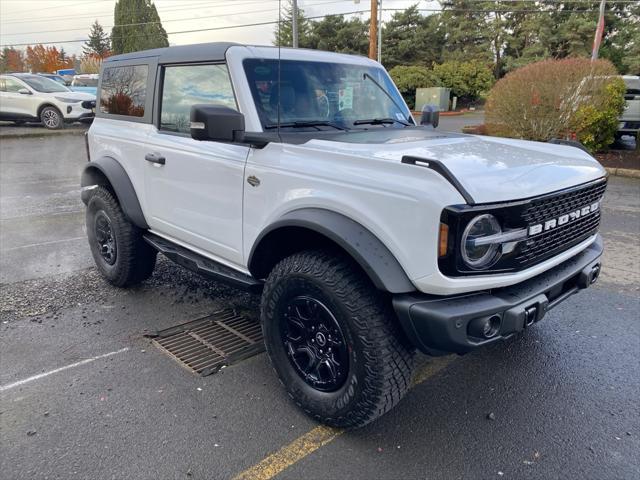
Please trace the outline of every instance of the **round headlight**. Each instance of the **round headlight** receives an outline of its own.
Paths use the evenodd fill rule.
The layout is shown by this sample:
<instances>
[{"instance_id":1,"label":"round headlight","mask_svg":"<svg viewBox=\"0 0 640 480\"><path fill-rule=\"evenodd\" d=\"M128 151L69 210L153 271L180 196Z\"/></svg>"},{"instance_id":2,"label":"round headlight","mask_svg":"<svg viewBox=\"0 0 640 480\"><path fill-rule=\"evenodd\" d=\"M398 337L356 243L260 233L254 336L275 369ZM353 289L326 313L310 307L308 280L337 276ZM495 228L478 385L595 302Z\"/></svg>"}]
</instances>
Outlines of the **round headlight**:
<instances>
[{"instance_id":1,"label":"round headlight","mask_svg":"<svg viewBox=\"0 0 640 480\"><path fill-rule=\"evenodd\" d=\"M470 267L474 269L481 269L486 268L492 264L498 259L499 255L500 244L496 243L485 243L480 240L485 237L502 233L501 228L497 220L493 215L488 214L485 214L474 217L469 223L465 229L461 241L461 252L464 262Z\"/></svg>"}]
</instances>

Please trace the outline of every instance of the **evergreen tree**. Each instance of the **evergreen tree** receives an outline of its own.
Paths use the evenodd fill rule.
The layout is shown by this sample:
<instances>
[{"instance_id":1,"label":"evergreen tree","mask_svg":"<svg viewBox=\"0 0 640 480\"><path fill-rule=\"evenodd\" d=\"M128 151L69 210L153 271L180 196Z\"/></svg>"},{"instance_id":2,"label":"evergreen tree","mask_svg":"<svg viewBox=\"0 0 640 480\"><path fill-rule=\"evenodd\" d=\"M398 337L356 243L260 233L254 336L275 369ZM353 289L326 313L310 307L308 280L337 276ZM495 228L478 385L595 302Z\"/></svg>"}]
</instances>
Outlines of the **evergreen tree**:
<instances>
[{"instance_id":1,"label":"evergreen tree","mask_svg":"<svg viewBox=\"0 0 640 480\"><path fill-rule=\"evenodd\" d=\"M441 17L441 27L444 33L444 43L446 47L443 51L443 60L465 61L474 60L493 62L494 56L492 44L493 36L489 26L489 16L485 9L485 4L497 2L479 2L468 0L445 0L441 2L443 10Z\"/></svg>"},{"instance_id":2,"label":"evergreen tree","mask_svg":"<svg viewBox=\"0 0 640 480\"><path fill-rule=\"evenodd\" d=\"M114 25L111 38L113 53L118 54L169 46L167 33L162 26L156 7L151 0L117 0L114 10Z\"/></svg>"},{"instance_id":3,"label":"evergreen tree","mask_svg":"<svg viewBox=\"0 0 640 480\"><path fill-rule=\"evenodd\" d=\"M418 5L414 5L401 12L395 12L390 20L383 25L382 40L382 62L386 68L391 68L397 65L420 65L429 66L433 63L441 61L444 39L444 32L438 26L440 15L423 16L418 10Z\"/></svg>"},{"instance_id":4,"label":"evergreen tree","mask_svg":"<svg viewBox=\"0 0 640 480\"><path fill-rule=\"evenodd\" d=\"M327 51L356 54L367 55L369 44L369 22L356 17L347 20L341 15L331 15L319 20L311 23L310 44L310 48Z\"/></svg>"},{"instance_id":5,"label":"evergreen tree","mask_svg":"<svg viewBox=\"0 0 640 480\"><path fill-rule=\"evenodd\" d=\"M273 42L275 46L290 47L293 45L293 34L292 30L293 8L291 0L290 0L282 13L280 25L276 26L275 35ZM298 33L298 46L301 48L312 48L311 31L311 23L306 17L303 10L298 7L297 11L298 23L297 21Z\"/></svg>"},{"instance_id":6,"label":"evergreen tree","mask_svg":"<svg viewBox=\"0 0 640 480\"><path fill-rule=\"evenodd\" d=\"M83 47L83 52L85 56L96 56L103 58L109 54L110 50L110 40L108 35L104 30L101 24L97 20L92 24L90 33L87 41Z\"/></svg>"}]
</instances>

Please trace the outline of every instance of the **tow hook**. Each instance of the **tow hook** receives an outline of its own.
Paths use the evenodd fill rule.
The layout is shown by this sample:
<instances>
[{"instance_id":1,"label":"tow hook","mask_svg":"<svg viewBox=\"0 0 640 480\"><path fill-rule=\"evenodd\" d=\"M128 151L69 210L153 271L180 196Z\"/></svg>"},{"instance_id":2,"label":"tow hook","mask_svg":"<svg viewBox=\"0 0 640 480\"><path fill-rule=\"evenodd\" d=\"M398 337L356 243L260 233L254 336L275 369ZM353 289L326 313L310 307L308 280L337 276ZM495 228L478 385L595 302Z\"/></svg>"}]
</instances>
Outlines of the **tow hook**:
<instances>
[{"instance_id":1,"label":"tow hook","mask_svg":"<svg viewBox=\"0 0 640 480\"><path fill-rule=\"evenodd\" d=\"M586 267L581 273L579 278L578 285L581 288L586 288L595 283L600 275L601 269L601 263L597 263L590 267Z\"/></svg>"},{"instance_id":2,"label":"tow hook","mask_svg":"<svg viewBox=\"0 0 640 480\"><path fill-rule=\"evenodd\" d=\"M596 264L592 269L589 276L589 284L594 284L598 278L601 270L600 264Z\"/></svg>"},{"instance_id":3,"label":"tow hook","mask_svg":"<svg viewBox=\"0 0 640 480\"><path fill-rule=\"evenodd\" d=\"M538 307L535 305L529 307L525 309L524 316L524 324L525 328L530 326L535 322L538 317Z\"/></svg>"}]
</instances>

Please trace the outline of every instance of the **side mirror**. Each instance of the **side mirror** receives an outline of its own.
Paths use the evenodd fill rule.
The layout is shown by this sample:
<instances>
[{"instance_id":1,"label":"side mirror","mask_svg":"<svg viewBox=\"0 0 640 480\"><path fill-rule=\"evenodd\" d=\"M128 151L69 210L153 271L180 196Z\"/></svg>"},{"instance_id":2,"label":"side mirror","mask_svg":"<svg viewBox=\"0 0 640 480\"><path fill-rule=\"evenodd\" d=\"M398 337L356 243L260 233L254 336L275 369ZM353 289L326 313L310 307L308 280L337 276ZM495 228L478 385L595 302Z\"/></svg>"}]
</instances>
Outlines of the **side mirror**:
<instances>
[{"instance_id":1,"label":"side mirror","mask_svg":"<svg viewBox=\"0 0 640 480\"><path fill-rule=\"evenodd\" d=\"M437 108L433 106L429 105L424 105L422 109L421 115L420 124L424 126L429 125L433 127L433 128L437 128L439 121L439 112Z\"/></svg>"},{"instance_id":2,"label":"side mirror","mask_svg":"<svg viewBox=\"0 0 640 480\"><path fill-rule=\"evenodd\" d=\"M18 93L24 95L31 95L32 93L31 91L26 88L22 88L18 90Z\"/></svg>"},{"instance_id":3,"label":"side mirror","mask_svg":"<svg viewBox=\"0 0 640 480\"><path fill-rule=\"evenodd\" d=\"M229 142L240 141L245 129L244 115L236 110L225 106L204 104L196 104L191 107L190 116L190 129L191 137L196 140L205 140L223 142Z\"/></svg>"}]
</instances>

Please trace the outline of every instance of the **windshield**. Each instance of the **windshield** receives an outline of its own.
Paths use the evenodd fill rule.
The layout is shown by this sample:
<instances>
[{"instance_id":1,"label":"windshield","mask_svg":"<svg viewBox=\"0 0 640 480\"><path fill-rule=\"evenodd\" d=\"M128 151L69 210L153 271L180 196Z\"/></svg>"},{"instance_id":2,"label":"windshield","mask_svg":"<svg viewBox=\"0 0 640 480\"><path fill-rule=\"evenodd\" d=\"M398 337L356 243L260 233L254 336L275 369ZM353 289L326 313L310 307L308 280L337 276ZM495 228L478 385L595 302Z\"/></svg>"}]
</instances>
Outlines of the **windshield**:
<instances>
[{"instance_id":1,"label":"windshield","mask_svg":"<svg viewBox=\"0 0 640 480\"><path fill-rule=\"evenodd\" d=\"M98 83L98 79L96 78L75 78L73 81L73 86L74 86L97 87Z\"/></svg>"},{"instance_id":2,"label":"windshield","mask_svg":"<svg viewBox=\"0 0 640 480\"><path fill-rule=\"evenodd\" d=\"M39 92L46 93L69 92L70 90L66 87L48 78L42 76L36 75L30 75L28 76L21 76L20 79L27 83L30 87Z\"/></svg>"},{"instance_id":3,"label":"windshield","mask_svg":"<svg viewBox=\"0 0 640 480\"><path fill-rule=\"evenodd\" d=\"M318 129L335 128L360 129L367 128L402 127L413 122L411 115L386 72L382 68L371 66L350 64L283 60L278 73L278 60L245 59L244 67L263 128L267 129L277 127L279 119L281 128L292 128L305 127ZM278 119L278 103L280 103L280 114ZM278 77L280 77L280 87L278 90Z\"/></svg>"},{"instance_id":4,"label":"windshield","mask_svg":"<svg viewBox=\"0 0 640 480\"><path fill-rule=\"evenodd\" d=\"M66 87L66 83L65 81L62 77L55 75L42 75L41 73L41 76L52 80L62 85L65 85Z\"/></svg>"}]
</instances>

